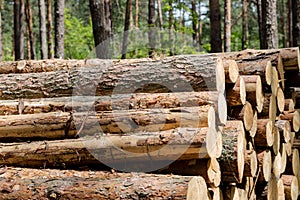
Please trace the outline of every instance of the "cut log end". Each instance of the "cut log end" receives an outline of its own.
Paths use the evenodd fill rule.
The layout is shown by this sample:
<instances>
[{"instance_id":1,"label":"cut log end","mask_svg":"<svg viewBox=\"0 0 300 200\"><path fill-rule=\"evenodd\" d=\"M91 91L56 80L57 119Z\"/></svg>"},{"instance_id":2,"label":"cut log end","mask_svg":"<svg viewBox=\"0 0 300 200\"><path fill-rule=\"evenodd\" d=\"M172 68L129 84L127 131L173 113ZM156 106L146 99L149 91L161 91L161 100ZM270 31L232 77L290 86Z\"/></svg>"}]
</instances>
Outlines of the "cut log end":
<instances>
[{"instance_id":1,"label":"cut log end","mask_svg":"<svg viewBox=\"0 0 300 200\"><path fill-rule=\"evenodd\" d=\"M198 199L208 200L208 192L205 180L200 176L196 176L198 177L194 177L189 181L188 185L187 196L187 200L191 200Z\"/></svg>"},{"instance_id":2,"label":"cut log end","mask_svg":"<svg viewBox=\"0 0 300 200\"><path fill-rule=\"evenodd\" d=\"M254 111L253 122L252 126L249 132L250 137L254 138L256 134L257 130L257 122L258 118L257 111Z\"/></svg>"},{"instance_id":3,"label":"cut log end","mask_svg":"<svg viewBox=\"0 0 300 200\"><path fill-rule=\"evenodd\" d=\"M254 116L252 107L250 103L248 102L246 102L243 108L241 113L245 128L248 131L250 131L252 127L253 123L253 116Z\"/></svg>"},{"instance_id":4,"label":"cut log end","mask_svg":"<svg viewBox=\"0 0 300 200\"><path fill-rule=\"evenodd\" d=\"M285 107L285 99L283 91L280 87L277 89L277 96L276 94L277 100L277 105L280 112L283 112Z\"/></svg>"},{"instance_id":5,"label":"cut log end","mask_svg":"<svg viewBox=\"0 0 300 200\"><path fill-rule=\"evenodd\" d=\"M268 85L271 85L272 79L272 65L271 61L268 61L266 67L265 73L266 81Z\"/></svg>"},{"instance_id":6,"label":"cut log end","mask_svg":"<svg viewBox=\"0 0 300 200\"><path fill-rule=\"evenodd\" d=\"M227 120L227 105L225 96L221 93L220 92L218 99L218 114L219 120L222 125L225 125Z\"/></svg>"},{"instance_id":7,"label":"cut log end","mask_svg":"<svg viewBox=\"0 0 300 200\"><path fill-rule=\"evenodd\" d=\"M298 132L300 128L300 115L298 111L295 111L294 114L292 122L293 124L293 128L295 132Z\"/></svg>"},{"instance_id":8,"label":"cut log end","mask_svg":"<svg viewBox=\"0 0 300 200\"><path fill-rule=\"evenodd\" d=\"M221 58L219 58L217 59L216 74L216 79L217 91L221 93L224 93L225 91L225 74L223 62Z\"/></svg>"},{"instance_id":9,"label":"cut log end","mask_svg":"<svg viewBox=\"0 0 300 200\"><path fill-rule=\"evenodd\" d=\"M237 64L235 60L228 60L227 63L229 66L228 70L229 78L232 83L234 83L238 80L239 74L239 69Z\"/></svg>"}]
</instances>

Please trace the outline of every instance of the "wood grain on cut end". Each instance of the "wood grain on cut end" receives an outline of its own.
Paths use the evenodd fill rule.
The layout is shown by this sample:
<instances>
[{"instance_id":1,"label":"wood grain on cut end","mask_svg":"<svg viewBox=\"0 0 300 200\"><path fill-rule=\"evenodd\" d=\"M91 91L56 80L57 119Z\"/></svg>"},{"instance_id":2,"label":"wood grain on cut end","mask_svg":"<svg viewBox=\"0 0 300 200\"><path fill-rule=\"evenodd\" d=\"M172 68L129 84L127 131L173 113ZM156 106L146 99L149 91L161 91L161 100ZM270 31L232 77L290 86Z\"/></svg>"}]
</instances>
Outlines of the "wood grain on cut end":
<instances>
[{"instance_id":1,"label":"wood grain on cut end","mask_svg":"<svg viewBox=\"0 0 300 200\"><path fill-rule=\"evenodd\" d=\"M282 88L284 89L285 87L284 70L284 68L282 58L280 54L278 56L277 68L279 76L279 81Z\"/></svg>"},{"instance_id":2,"label":"wood grain on cut end","mask_svg":"<svg viewBox=\"0 0 300 200\"><path fill-rule=\"evenodd\" d=\"M227 120L227 106L226 99L224 95L225 94L220 93L218 99L218 110L217 108L218 115L218 119L222 125L225 125Z\"/></svg>"},{"instance_id":3,"label":"wood grain on cut end","mask_svg":"<svg viewBox=\"0 0 300 200\"><path fill-rule=\"evenodd\" d=\"M294 113L292 123L293 121L293 130L296 132L298 132L300 128L300 115L298 111L295 111Z\"/></svg>"},{"instance_id":4,"label":"wood grain on cut end","mask_svg":"<svg viewBox=\"0 0 300 200\"><path fill-rule=\"evenodd\" d=\"M207 187L206 184L205 180L200 176L195 176L190 180L188 184L187 195L186 199L189 200L193 200L198 199L209 200Z\"/></svg>"},{"instance_id":5,"label":"wood grain on cut end","mask_svg":"<svg viewBox=\"0 0 300 200\"><path fill-rule=\"evenodd\" d=\"M290 141L291 140L290 135L291 129L290 122L287 120L277 120L275 124L276 127L278 127L280 133L282 138L283 138L286 143Z\"/></svg>"},{"instance_id":6,"label":"wood grain on cut end","mask_svg":"<svg viewBox=\"0 0 300 200\"><path fill-rule=\"evenodd\" d=\"M292 165L293 173L296 177L297 175L298 177L300 168L299 157L299 153L298 149L294 148L296 149L293 149L292 161Z\"/></svg>"},{"instance_id":7,"label":"wood grain on cut end","mask_svg":"<svg viewBox=\"0 0 300 200\"><path fill-rule=\"evenodd\" d=\"M284 185L284 184L281 178L279 178L277 182L277 186L278 196L278 200L285 200Z\"/></svg>"},{"instance_id":8,"label":"wood grain on cut end","mask_svg":"<svg viewBox=\"0 0 300 200\"><path fill-rule=\"evenodd\" d=\"M215 128L208 128L208 131L206 135L206 146L207 152L209 156L209 157L214 158L218 158L220 155L220 151L222 148L222 146L221 147L218 145L222 144L222 138L220 138L219 134L216 130ZM220 139L221 141L219 141Z\"/></svg>"},{"instance_id":9,"label":"wood grain on cut end","mask_svg":"<svg viewBox=\"0 0 300 200\"><path fill-rule=\"evenodd\" d=\"M280 142L281 144L280 137L280 133L277 127L275 127L277 126L273 127L273 135L274 139L272 147L273 149L274 154L277 155L279 151L280 147Z\"/></svg>"},{"instance_id":10,"label":"wood grain on cut end","mask_svg":"<svg viewBox=\"0 0 300 200\"><path fill-rule=\"evenodd\" d=\"M268 119L259 119L257 122L257 132L254 138L255 146L260 147L270 147L273 145L274 141L274 136L273 131L274 125L272 121Z\"/></svg>"},{"instance_id":11,"label":"wood grain on cut end","mask_svg":"<svg viewBox=\"0 0 300 200\"><path fill-rule=\"evenodd\" d=\"M207 166L208 164L207 174L208 178L214 187L218 187L220 185L221 179L221 171L219 163L216 158L212 158L208 161L208 162Z\"/></svg>"},{"instance_id":12,"label":"wood grain on cut end","mask_svg":"<svg viewBox=\"0 0 300 200\"><path fill-rule=\"evenodd\" d=\"M267 84L270 85L271 85L272 81L272 73L273 73L272 69L272 65L271 61L268 61L266 65L265 75Z\"/></svg>"},{"instance_id":13,"label":"wood grain on cut end","mask_svg":"<svg viewBox=\"0 0 300 200\"><path fill-rule=\"evenodd\" d=\"M268 184L267 199L270 200L275 200L275 199L277 200L278 198L278 194L277 183L276 176L273 174L272 173L269 181Z\"/></svg>"},{"instance_id":14,"label":"wood grain on cut end","mask_svg":"<svg viewBox=\"0 0 300 200\"><path fill-rule=\"evenodd\" d=\"M278 72L276 68L277 67L272 67L272 76L271 87L272 95L273 93L276 97L278 86L279 88L279 81Z\"/></svg>"},{"instance_id":15,"label":"wood grain on cut end","mask_svg":"<svg viewBox=\"0 0 300 200\"><path fill-rule=\"evenodd\" d=\"M277 102L278 110L281 112L283 112L285 107L285 99L283 91L280 87L277 89L277 96L276 94Z\"/></svg>"},{"instance_id":16,"label":"wood grain on cut end","mask_svg":"<svg viewBox=\"0 0 300 200\"><path fill-rule=\"evenodd\" d=\"M283 174L286 168L287 160L286 143L281 143L280 151L281 157L282 166L281 170L281 174Z\"/></svg>"},{"instance_id":17,"label":"wood grain on cut end","mask_svg":"<svg viewBox=\"0 0 300 200\"><path fill-rule=\"evenodd\" d=\"M287 200L297 200L299 194L298 187L298 180L296 176L290 175L282 175L281 179L282 179L284 186L284 191L286 199Z\"/></svg>"},{"instance_id":18,"label":"wood grain on cut end","mask_svg":"<svg viewBox=\"0 0 300 200\"><path fill-rule=\"evenodd\" d=\"M237 64L235 60L227 60L227 62L229 66L228 72L230 81L233 83L234 83L238 80L239 74L239 69Z\"/></svg>"},{"instance_id":19,"label":"wood grain on cut end","mask_svg":"<svg viewBox=\"0 0 300 200\"><path fill-rule=\"evenodd\" d=\"M244 123L245 128L248 132L252 127L253 123L253 116L254 116L252 107L250 103L248 102L246 102L242 109L241 114L240 112L240 117L241 117Z\"/></svg>"},{"instance_id":20,"label":"wood grain on cut end","mask_svg":"<svg viewBox=\"0 0 300 200\"><path fill-rule=\"evenodd\" d=\"M272 166L272 158L271 151L269 150L265 150L257 154L258 158L259 166L261 166L262 170L262 176L264 181L269 182L271 176Z\"/></svg>"},{"instance_id":21,"label":"wood grain on cut end","mask_svg":"<svg viewBox=\"0 0 300 200\"><path fill-rule=\"evenodd\" d=\"M275 156L272 164L273 165L272 170L273 173L277 180L280 177L281 173L282 165L283 163L281 161L281 155L279 151L276 156L275 154Z\"/></svg>"},{"instance_id":22,"label":"wood grain on cut end","mask_svg":"<svg viewBox=\"0 0 300 200\"><path fill-rule=\"evenodd\" d=\"M255 109L253 119L253 123L251 129L250 128L249 133L250 137L254 138L256 134L257 130L257 125L258 115L256 110Z\"/></svg>"},{"instance_id":23,"label":"wood grain on cut end","mask_svg":"<svg viewBox=\"0 0 300 200\"><path fill-rule=\"evenodd\" d=\"M294 99L285 99L284 106L284 111L288 111L293 112L295 109L295 104L293 100Z\"/></svg>"},{"instance_id":24,"label":"wood grain on cut end","mask_svg":"<svg viewBox=\"0 0 300 200\"><path fill-rule=\"evenodd\" d=\"M220 58L217 59L216 70L216 81L217 91L221 93L224 93L225 91L225 73L224 69L223 60Z\"/></svg>"},{"instance_id":25,"label":"wood grain on cut end","mask_svg":"<svg viewBox=\"0 0 300 200\"><path fill-rule=\"evenodd\" d=\"M255 177L258 169L258 165L256 152L253 150L247 150L245 158L245 159L244 176L247 177Z\"/></svg>"},{"instance_id":26,"label":"wood grain on cut end","mask_svg":"<svg viewBox=\"0 0 300 200\"><path fill-rule=\"evenodd\" d=\"M276 118L277 114L277 108L276 99L276 95L273 95L273 93L270 97L269 112L269 117L272 122L275 123Z\"/></svg>"},{"instance_id":27,"label":"wood grain on cut end","mask_svg":"<svg viewBox=\"0 0 300 200\"><path fill-rule=\"evenodd\" d=\"M240 98L243 105L246 103L246 88L244 78L240 76L239 78L239 82L238 86L239 84Z\"/></svg>"}]
</instances>

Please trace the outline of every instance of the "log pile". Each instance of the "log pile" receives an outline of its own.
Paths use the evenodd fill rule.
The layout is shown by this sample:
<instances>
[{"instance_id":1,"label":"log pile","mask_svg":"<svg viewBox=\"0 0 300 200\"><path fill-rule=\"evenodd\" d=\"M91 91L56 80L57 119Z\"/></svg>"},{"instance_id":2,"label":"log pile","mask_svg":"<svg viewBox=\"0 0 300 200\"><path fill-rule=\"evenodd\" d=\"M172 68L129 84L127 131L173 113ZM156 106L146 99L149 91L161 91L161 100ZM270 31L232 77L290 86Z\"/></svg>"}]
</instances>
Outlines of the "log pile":
<instances>
[{"instance_id":1,"label":"log pile","mask_svg":"<svg viewBox=\"0 0 300 200\"><path fill-rule=\"evenodd\" d=\"M298 76L296 81L289 79L294 74L298 74L300 67L300 56L298 47L275 50L248 50L231 53L179 56L158 60L143 59L133 60L53 60L6 62L0 63L0 163L2 167L0 173L0 195L7 199L41 198L56 199L169 199L297 199L300 191L300 164L297 138L300 127L300 117L297 100Z\"/></svg>"}]
</instances>

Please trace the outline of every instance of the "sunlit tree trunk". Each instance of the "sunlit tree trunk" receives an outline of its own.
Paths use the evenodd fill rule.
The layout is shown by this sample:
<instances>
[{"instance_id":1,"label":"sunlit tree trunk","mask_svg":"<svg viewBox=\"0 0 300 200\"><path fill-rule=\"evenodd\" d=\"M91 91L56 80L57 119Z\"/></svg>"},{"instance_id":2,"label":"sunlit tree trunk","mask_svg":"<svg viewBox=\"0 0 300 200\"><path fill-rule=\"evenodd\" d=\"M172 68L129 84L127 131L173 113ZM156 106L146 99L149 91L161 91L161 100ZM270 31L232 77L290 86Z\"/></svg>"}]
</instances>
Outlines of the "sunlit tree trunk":
<instances>
[{"instance_id":1,"label":"sunlit tree trunk","mask_svg":"<svg viewBox=\"0 0 300 200\"><path fill-rule=\"evenodd\" d=\"M199 50L202 51L202 40L203 26L202 17L201 19L202 14L201 9L201 0L197 1L199 2L199 8L198 12L199 18L198 20L199 34L198 38L199 42Z\"/></svg>"},{"instance_id":2,"label":"sunlit tree trunk","mask_svg":"<svg viewBox=\"0 0 300 200\"><path fill-rule=\"evenodd\" d=\"M220 11L219 0L209 0L210 14L210 30L211 48L211 52L222 52L222 48L221 29L221 18Z\"/></svg>"},{"instance_id":3,"label":"sunlit tree trunk","mask_svg":"<svg viewBox=\"0 0 300 200\"><path fill-rule=\"evenodd\" d=\"M224 18L224 51L226 52L230 52L231 50L231 0L225 0L224 13L225 17Z\"/></svg>"},{"instance_id":4,"label":"sunlit tree trunk","mask_svg":"<svg viewBox=\"0 0 300 200\"><path fill-rule=\"evenodd\" d=\"M262 0L257 0L257 14L258 18L257 22L258 20L259 34L260 44L260 48L263 49L265 40L265 33L262 23L263 25L262 19L263 21L262 14Z\"/></svg>"},{"instance_id":5,"label":"sunlit tree trunk","mask_svg":"<svg viewBox=\"0 0 300 200\"><path fill-rule=\"evenodd\" d=\"M300 1L298 0L292 0L293 16L293 46L298 47L296 46L300 47Z\"/></svg>"},{"instance_id":6,"label":"sunlit tree trunk","mask_svg":"<svg viewBox=\"0 0 300 200\"><path fill-rule=\"evenodd\" d=\"M155 0L149 0L148 3L148 25L149 29L148 38L150 46L149 55L150 58L153 58L155 49L155 32L154 28L155 24Z\"/></svg>"},{"instance_id":7,"label":"sunlit tree trunk","mask_svg":"<svg viewBox=\"0 0 300 200\"><path fill-rule=\"evenodd\" d=\"M64 58L64 30L65 32L64 23L64 13L65 1L63 0L55 0L55 40L55 57L58 58Z\"/></svg>"},{"instance_id":8,"label":"sunlit tree trunk","mask_svg":"<svg viewBox=\"0 0 300 200\"><path fill-rule=\"evenodd\" d=\"M192 32L193 46L196 47L197 47L198 42L197 41L198 30L197 29L198 21L198 17L196 7L196 2L195 0L191 0L191 8L192 18L192 22L193 34Z\"/></svg>"},{"instance_id":9,"label":"sunlit tree trunk","mask_svg":"<svg viewBox=\"0 0 300 200\"><path fill-rule=\"evenodd\" d=\"M169 6L169 42L170 56L174 55L175 54L174 49L174 19L173 8L172 1L174 0L168 0Z\"/></svg>"},{"instance_id":10,"label":"sunlit tree trunk","mask_svg":"<svg viewBox=\"0 0 300 200\"><path fill-rule=\"evenodd\" d=\"M292 35L293 29L293 24L292 9L292 0L288 0L287 3L288 13L287 11L288 26L288 30L287 28L288 32L288 38L287 47L289 47L293 46L293 33Z\"/></svg>"},{"instance_id":11,"label":"sunlit tree trunk","mask_svg":"<svg viewBox=\"0 0 300 200\"><path fill-rule=\"evenodd\" d=\"M161 0L157 0L157 5L158 15L159 21L158 19L159 24L160 34L160 42L163 53L165 53L165 47L163 39L163 20L162 9Z\"/></svg>"},{"instance_id":12,"label":"sunlit tree trunk","mask_svg":"<svg viewBox=\"0 0 300 200\"><path fill-rule=\"evenodd\" d=\"M138 22L139 24L139 0L135 0L135 7L136 11L135 20L135 27L138 28L139 27Z\"/></svg>"},{"instance_id":13,"label":"sunlit tree trunk","mask_svg":"<svg viewBox=\"0 0 300 200\"><path fill-rule=\"evenodd\" d=\"M243 0L243 4L242 21L243 21L242 24L243 25L242 32L242 49L246 49L248 45L248 4L247 0Z\"/></svg>"},{"instance_id":14,"label":"sunlit tree trunk","mask_svg":"<svg viewBox=\"0 0 300 200\"><path fill-rule=\"evenodd\" d=\"M89 5L92 18L93 30L97 58L107 59L111 58L110 43L112 31L111 14L111 9L110 0L89 0Z\"/></svg>"},{"instance_id":15,"label":"sunlit tree trunk","mask_svg":"<svg viewBox=\"0 0 300 200\"><path fill-rule=\"evenodd\" d=\"M274 49L278 48L278 35L277 16L276 0L262 0L262 22L265 38L263 39L265 39L263 48L268 49Z\"/></svg>"},{"instance_id":16,"label":"sunlit tree trunk","mask_svg":"<svg viewBox=\"0 0 300 200\"><path fill-rule=\"evenodd\" d=\"M47 59L48 57L47 39L46 21L46 11L45 0L39 0L39 9L40 27L40 40L41 48L40 46L41 54L41 59Z\"/></svg>"},{"instance_id":17,"label":"sunlit tree trunk","mask_svg":"<svg viewBox=\"0 0 300 200\"><path fill-rule=\"evenodd\" d=\"M48 35L47 33L48 41L48 56L50 59L54 58L54 54L53 41L53 26L52 22L53 24L52 17L52 0L47 0L47 31Z\"/></svg>"},{"instance_id":18,"label":"sunlit tree trunk","mask_svg":"<svg viewBox=\"0 0 300 200\"><path fill-rule=\"evenodd\" d=\"M131 2L132 4L131 0L127 0L126 7L125 21L124 28L123 40L122 49L122 59L126 59L126 55L128 43L128 39L130 23L131 7Z\"/></svg>"},{"instance_id":19,"label":"sunlit tree trunk","mask_svg":"<svg viewBox=\"0 0 300 200\"><path fill-rule=\"evenodd\" d=\"M0 0L0 63L3 59L3 48L2 33L2 11L4 6L4 2L3 1L5 0Z\"/></svg>"},{"instance_id":20,"label":"sunlit tree trunk","mask_svg":"<svg viewBox=\"0 0 300 200\"><path fill-rule=\"evenodd\" d=\"M36 48L34 36L33 29L33 16L31 7L30 0L26 0L25 10L26 16L28 38L29 42L28 49L28 58L33 60L37 59L36 54Z\"/></svg>"}]
</instances>

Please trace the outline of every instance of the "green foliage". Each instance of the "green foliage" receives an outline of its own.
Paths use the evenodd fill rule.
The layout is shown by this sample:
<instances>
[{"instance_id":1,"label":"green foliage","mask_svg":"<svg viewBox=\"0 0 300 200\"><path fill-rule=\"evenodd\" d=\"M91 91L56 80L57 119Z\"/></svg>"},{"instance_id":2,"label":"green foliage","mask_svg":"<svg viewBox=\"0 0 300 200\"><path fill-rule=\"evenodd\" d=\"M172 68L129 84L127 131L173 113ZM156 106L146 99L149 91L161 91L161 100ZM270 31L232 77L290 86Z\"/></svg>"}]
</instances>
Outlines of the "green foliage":
<instances>
[{"instance_id":1,"label":"green foliage","mask_svg":"<svg viewBox=\"0 0 300 200\"><path fill-rule=\"evenodd\" d=\"M88 24L87 24L82 20L74 16L71 16L69 11L67 8L65 11L65 58L82 59L83 59L87 58L94 47L94 43L93 36L91 20L90 20Z\"/></svg>"}]
</instances>

